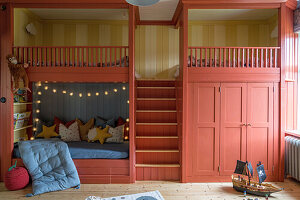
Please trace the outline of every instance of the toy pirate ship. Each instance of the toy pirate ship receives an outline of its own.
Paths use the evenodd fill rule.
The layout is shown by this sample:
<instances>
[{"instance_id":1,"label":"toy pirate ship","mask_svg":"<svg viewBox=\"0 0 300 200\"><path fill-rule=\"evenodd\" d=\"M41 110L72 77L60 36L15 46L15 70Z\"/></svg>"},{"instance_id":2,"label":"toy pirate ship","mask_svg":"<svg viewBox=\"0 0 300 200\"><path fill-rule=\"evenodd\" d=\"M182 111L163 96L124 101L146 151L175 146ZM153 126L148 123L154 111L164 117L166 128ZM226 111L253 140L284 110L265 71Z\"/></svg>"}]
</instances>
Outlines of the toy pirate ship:
<instances>
[{"instance_id":1,"label":"toy pirate ship","mask_svg":"<svg viewBox=\"0 0 300 200\"><path fill-rule=\"evenodd\" d=\"M236 190L240 192L247 192L245 193L266 197L275 192L278 192L282 190L282 188L278 188L272 185L273 184L263 183L263 182L266 178L266 174L264 169L264 165L260 162L258 163L256 168L259 181L260 182L257 182L253 180L250 179L253 178L253 168L250 162L245 162L238 160L237 159L237 163L236 168L234 173L240 175L232 175L232 179L233 187ZM245 176L249 177L245 179Z\"/></svg>"}]
</instances>

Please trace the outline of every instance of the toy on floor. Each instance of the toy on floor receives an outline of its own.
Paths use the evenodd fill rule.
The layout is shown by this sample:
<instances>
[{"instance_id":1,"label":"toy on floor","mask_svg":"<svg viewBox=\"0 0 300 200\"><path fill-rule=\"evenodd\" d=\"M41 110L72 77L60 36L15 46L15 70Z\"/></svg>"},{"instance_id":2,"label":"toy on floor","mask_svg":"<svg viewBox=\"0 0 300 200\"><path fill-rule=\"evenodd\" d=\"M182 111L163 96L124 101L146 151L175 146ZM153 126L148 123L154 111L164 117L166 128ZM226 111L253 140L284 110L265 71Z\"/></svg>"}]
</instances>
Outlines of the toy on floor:
<instances>
[{"instance_id":1,"label":"toy on floor","mask_svg":"<svg viewBox=\"0 0 300 200\"><path fill-rule=\"evenodd\" d=\"M17 163L17 160L14 165L9 168L5 175L4 182L7 189L12 191L14 190L18 190L22 189L28 185L29 181L29 175L27 171L24 167L16 167Z\"/></svg>"},{"instance_id":2,"label":"toy on floor","mask_svg":"<svg viewBox=\"0 0 300 200\"><path fill-rule=\"evenodd\" d=\"M21 78L24 82L24 88L30 92L32 91L29 88L29 81L25 68L29 67L28 66L28 64L24 63L25 64L18 63L18 61L14 55L7 55L6 58L8 62L8 66L11 74L13 78L14 86L14 87L13 91L16 92L20 87L19 82Z\"/></svg>"},{"instance_id":3,"label":"toy on floor","mask_svg":"<svg viewBox=\"0 0 300 200\"><path fill-rule=\"evenodd\" d=\"M238 176L234 175L232 177L233 188L238 191L240 192L244 192L244 194L250 194L260 196L264 196L269 197L272 193L281 191L284 188L278 188L272 185L273 184L263 183L263 182L266 178L266 174L264 169L264 165L260 162L258 163L256 168L259 181L260 182L257 182L250 179L253 178L253 170L252 166L250 162L245 162L238 160L237 163L236 168L234 172L235 174L239 174ZM242 177L244 176L248 177L246 178Z\"/></svg>"}]
</instances>

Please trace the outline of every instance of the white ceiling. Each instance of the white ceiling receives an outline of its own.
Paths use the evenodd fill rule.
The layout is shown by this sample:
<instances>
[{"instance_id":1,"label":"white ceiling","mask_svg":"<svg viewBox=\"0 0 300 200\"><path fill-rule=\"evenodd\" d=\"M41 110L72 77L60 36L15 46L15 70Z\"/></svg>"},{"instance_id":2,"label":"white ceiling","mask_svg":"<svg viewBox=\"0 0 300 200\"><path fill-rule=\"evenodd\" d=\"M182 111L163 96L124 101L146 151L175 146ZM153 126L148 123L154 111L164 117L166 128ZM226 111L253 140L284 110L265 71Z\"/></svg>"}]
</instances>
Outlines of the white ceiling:
<instances>
[{"instance_id":1,"label":"white ceiling","mask_svg":"<svg viewBox=\"0 0 300 200\"><path fill-rule=\"evenodd\" d=\"M268 19L276 14L279 11L276 9L192 9L194 10L189 10L189 20L205 20L203 21L210 20L264 20Z\"/></svg>"},{"instance_id":2,"label":"white ceiling","mask_svg":"<svg viewBox=\"0 0 300 200\"><path fill-rule=\"evenodd\" d=\"M54 20L58 19L69 20L127 20L128 18L128 10L126 9L29 9L29 10L42 19L50 19Z\"/></svg>"},{"instance_id":3,"label":"white ceiling","mask_svg":"<svg viewBox=\"0 0 300 200\"><path fill-rule=\"evenodd\" d=\"M140 20L165 20L169 21L172 20L173 16L177 6L179 0L161 0L158 3L151 6L141 7L139 7L140 15Z\"/></svg>"}]
</instances>

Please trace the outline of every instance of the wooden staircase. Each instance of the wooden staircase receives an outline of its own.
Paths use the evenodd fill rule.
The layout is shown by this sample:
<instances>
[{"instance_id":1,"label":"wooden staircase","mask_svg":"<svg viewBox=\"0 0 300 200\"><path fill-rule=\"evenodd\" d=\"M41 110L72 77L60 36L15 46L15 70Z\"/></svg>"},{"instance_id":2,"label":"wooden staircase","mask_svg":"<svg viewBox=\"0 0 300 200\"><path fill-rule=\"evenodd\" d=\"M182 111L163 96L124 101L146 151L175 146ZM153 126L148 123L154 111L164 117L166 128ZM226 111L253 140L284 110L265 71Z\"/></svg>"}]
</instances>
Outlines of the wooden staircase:
<instances>
[{"instance_id":1,"label":"wooden staircase","mask_svg":"<svg viewBox=\"0 0 300 200\"><path fill-rule=\"evenodd\" d=\"M177 128L176 95L175 81L167 80L163 81L159 80L139 80L137 83L137 99L136 122L136 175L137 180L180 180L180 175L179 154Z\"/></svg>"}]
</instances>

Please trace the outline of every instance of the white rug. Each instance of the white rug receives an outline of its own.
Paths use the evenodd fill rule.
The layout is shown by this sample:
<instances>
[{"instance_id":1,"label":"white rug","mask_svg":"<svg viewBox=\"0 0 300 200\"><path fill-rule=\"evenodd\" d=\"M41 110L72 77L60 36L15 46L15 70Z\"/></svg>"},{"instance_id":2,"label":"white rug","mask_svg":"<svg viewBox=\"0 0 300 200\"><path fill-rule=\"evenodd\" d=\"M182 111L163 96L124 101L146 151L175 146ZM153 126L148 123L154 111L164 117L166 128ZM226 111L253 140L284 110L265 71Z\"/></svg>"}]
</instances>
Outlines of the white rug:
<instances>
[{"instance_id":1,"label":"white rug","mask_svg":"<svg viewBox=\"0 0 300 200\"><path fill-rule=\"evenodd\" d=\"M164 199L160 193L159 191L151 191L153 192L139 193L140 194L127 195L115 197L107 198L103 198L92 196L91 196L85 199L88 200L164 200Z\"/></svg>"}]
</instances>

